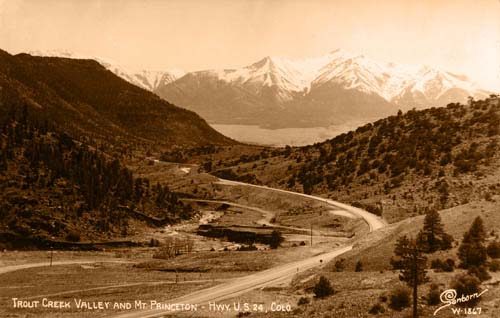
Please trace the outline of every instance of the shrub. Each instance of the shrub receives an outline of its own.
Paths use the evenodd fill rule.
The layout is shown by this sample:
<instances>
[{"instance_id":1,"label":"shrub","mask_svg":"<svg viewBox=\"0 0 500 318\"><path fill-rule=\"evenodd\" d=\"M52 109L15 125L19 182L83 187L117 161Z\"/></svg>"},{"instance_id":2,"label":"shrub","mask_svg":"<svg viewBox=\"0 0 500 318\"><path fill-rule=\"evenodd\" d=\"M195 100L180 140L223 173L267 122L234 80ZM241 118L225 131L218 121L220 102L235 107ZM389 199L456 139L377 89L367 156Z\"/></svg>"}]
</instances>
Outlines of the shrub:
<instances>
[{"instance_id":1,"label":"shrub","mask_svg":"<svg viewBox=\"0 0 500 318\"><path fill-rule=\"evenodd\" d=\"M443 261L439 259L436 259L432 260L431 264L431 268L437 270L435 271L453 272L455 267L455 262L453 259L449 258L445 261Z\"/></svg>"},{"instance_id":2,"label":"shrub","mask_svg":"<svg viewBox=\"0 0 500 318\"><path fill-rule=\"evenodd\" d=\"M500 261L496 260L492 260L489 265L489 270L492 272L496 272L500 270Z\"/></svg>"},{"instance_id":3,"label":"shrub","mask_svg":"<svg viewBox=\"0 0 500 318\"><path fill-rule=\"evenodd\" d=\"M390 308L394 309L395 310L400 311L405 308L410 306L411 299L410 296L410 291L407 287L401 286L397 286L391 293L389 298L390 300L389 304Z\"/></svg>"},{"instance_id":4,"label":"shrub","mask_svg":"<svg viewBox=\"0 0 500 318\"><path fill-rule=\"evenodd\" d=\"M428 305L432 306L436 305L440 303L440 297L441 291L439 290L439 286L435 284L431 284L428 295L427 296L427 301Z\"/></svg>"},{"instance_id":5,"label":"shrub","mask_svg":"<svg viewBox=\"0 0 500 318\"><path fill-rule=\"evenodd\" d=\"M377 303L373 305L369 311L370 314L377 315L380 313L384 313L385 311L385 309L383 305L379 303Z\"/></svg>"},{"instance_id":6,"label":"shrub","mask_svg":"<svg viewBox=\"0 0 500 318\"><path fill-rule=\"evenodd\" d=\"M487 247L487 254L492 258L497 259L495 258L500 258L500 242L498 241L492 241Z\"/></svg>"},{"instance_id":7,"label":"shrub","mask_svg":"<svg viewBox=\"0 0 500 318\"><path fill-rule=\"evenodd\" d=\"M345 259L342 258L342 259L336 261L334 265L336 273L337 272L342 272L344 270L345 266Z\"/></svg>"},{"instance_id":8,"label":"shrub","mask_svg":"<svg viewBox=\"0 0 500 318\"><path fill-rule=\"evenodd\" d=\"M355 266L355 272L359 272L363 271L363 266L361 262L362 261L358 261Z\"/></svg>"},{"instance_id":9,"label":"shrub","mask_svg":"<svg viewBox=\"0 0 500 318\"><path fill-rule=\"evenodd\" d=\"M479 279L472 275L467 274L463 274L456 277L451 284L452 288L456 290L457 294L457 299L463 296L473 295L475 293L480 293L480 288L479 290L480 283ZM466 302L458 302L457 305L465 307L472 307L478 304L480 300L479 298L473 298Z\"/></svg>"},{"instance_id":10,"label":"shrub","mask_svg":"<svg viewBox=\"0 0 500 318\"><path fill-rule=\"evenodd\" d=\"M455 261L453 259L449 258L442 264L442 270L446 272L453 272L455 268Z\"/></svg>"},{"instance_id":11,"label":"shrub","mask_svg":"<svg viewBox=\"0 0 500 318\"><path fill-rule=\"evenodd\" d=\"M149 246L152 247L156 247L160 245L160 244L159 240L152 238L151 239L149 243Z\"/></svg>"},{"instance_id":12,"label":"shrub","mask_svg":"<svg viewBox=\"0 0 500 318\"><path fill-rule=\"evenodd\" d=\"M480 280L478 281L485 281L491 278L491 277L488 273L485 266L473 266L468 269L467 273L476 277Z\"/></svg>"},{"instance_id":13,"label":"shrub","mask_svg":"<svg viewBox=\"0 0 500 318\"><path fill-rule=\"evenodd\" d=\"M310 301L308 297L303 297L299 298L299 299L297 303L298 306L309 304Z\"/></svg>"},{"instance_id":14,"label":"shrub","mask_svg":"<svg viewBox=\"0 0 500 318\"><path fill-rule=\"evenodd\" d=\"M79 242L81 238L80 234L79 232L75 230L70 230L66 236L66 240L72 242Z\"/></svg>"},{"instance_id":15,"label":"shrub","mask_svg":"<svg viewBox=\"0 0 500 318\"><path fill-rule=\"evenodd\" d=\"M431 261L431 269L440 270L442 266L442 261L439 259L435 259Z\"/></svg>"},{"instance_id":16,"label":"shrub","mask_svg":"<svg viewBox=\"0 0 500 318\"><path fill-rule=\"evenodd\" d=\"M387 302L388 299L386 295L382 295L380 296L379 297L379 301L384 303Z\"/></svg>"},{"instance_id":17,"label":"shrub","mask_svg":"<svg viewBox=\"0 0 500 318\"><path fill-rule=\"evenodd\" d=\"M400 257L391 257L390 262L390 264L393 270L399 270L403 268L403 265Z\"/></svg>"},{"instance_id":18,"label":"shrub","mask_svg":"<svg viewBox=\"0 0 500 318\"><path fill-rule=\"evenodd\" d=\"M316 298L323 298L331 295L334 293L334 289L331 285L329 280L323 276L321 276L317 284L314 286L313 291L315 295Z\"/></svg>"}]
</instances>

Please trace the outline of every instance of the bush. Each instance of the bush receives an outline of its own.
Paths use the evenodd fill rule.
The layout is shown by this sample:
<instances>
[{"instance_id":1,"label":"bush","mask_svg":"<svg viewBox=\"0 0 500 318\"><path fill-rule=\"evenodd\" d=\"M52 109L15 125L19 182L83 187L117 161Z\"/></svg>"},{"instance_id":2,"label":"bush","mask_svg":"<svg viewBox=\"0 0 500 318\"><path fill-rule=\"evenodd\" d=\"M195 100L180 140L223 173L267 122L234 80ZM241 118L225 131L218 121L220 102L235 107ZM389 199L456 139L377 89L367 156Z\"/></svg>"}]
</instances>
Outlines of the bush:
<instances>
[{"instance_id":1,"label":"bush","mask_svg":"<svg viewBox=\"0 0 500 318\"><path fill-rule=\"evenodd\" d=\"M393 270L399 270L403 268L403 264L400 257L391 257L390 262L390 264Z\"/></svg>"},{"instance_id":2,"label":"bush","mask_svg":"<svg viewBox=\"0 0 500 318\"><path fill-rule=\"evenodd\" d=\"M310 301L308 297L303 297L299 298L299 299L297 303L298 306L309 304Z\"/></svg>"},{"instance_id":3,"label":"bush","mask_svg":"<svg viewBox=\"0 0 500 318\"><path fill-rule=\"evenodd\" d=\"M314 286L313 291L315 295L316 298L323 298L331 295L334 293L334 289L331 285L329 280L323 276L321 276L317 284Z\"/></svg>"},{"instance_id":4,"label":"bush","mask_svg":"<svg viewBox=\"0 0 500 318\"><path fill-rule=\"evenodd\" d=\"M487 252L488 256L494 259L500 258L500 242L498 241L492 241L487 247Z\"/></svg>"},{"instance_id":5,"label":"bush","mask_svg":"<svg viewBox=\"0 0 500 318\"><path fill-rule=\"evenodd\" d=\"M446 272L453 272L455 268L455 261L453 259L449 258L443 263L442 268L442 270Z\"/></svg>"},{"instance_id":6,"label":"bush","mask_svg":"<svg viewBox=\"0 0 500 318\"><path fill-rule=\"evenodd\" d=\"M432 260L431 264L431 268L437 270L435 271L453 272L455 268L455 262L453 259L449 258L445 261L443 261L439 259L436 259Z\"/></svg>"},{"instance_id":7,"label":"bush","mask_svg":"<svg viewBox=\"0 0 500 318\"><path fill-rule=\"evenodd\" d=\"M149 246L152 247L156 247L160 245L160 244L159 240L152 238L151 239L149 243Z\"/></svg>"},{"instance_id":8,"label":"bush","mask_svg":"<svg viewBox=\"0 0 500 318\"><path fill-rule=\"evenodd\" d=\"M490 279L491 277L488 273L485 266L473 266L469 268L467 272L470 275L472 275L478 278L480 282Z\"/></svg>"},{"instance_id":9,"label":"bush","mask_svg":"<svg viewBox=\"0 0 500 318\"><path fill-rule=\"evenodd\" d=\"M440 270L442 266L442 261L439 259L435 259L431 261L431 269Z\"/></svg>"},{"instance_id":10,"label":"bush","mask_svg":"<svg viewBox=\"0 0 500 318\"><path fill-rule=\"evenodd\" d=\"M336 261L334 265L336 273L337 272L342 272L345 268L345 259L342 258L342 259Z\"/></svg>"},{"instance_id":11,"label":"bush","mask_svg":"<svg viewBox=\"0 0 500 318\"><path fill-rule=\"evenodd\" d=\"M480 293L480 288L479 290L480 283L479 279L472 275L467 274L463 274L456 277L451 284L452 288L456 290L457 294L457 299L464 296L472 295L476 293ZM473 298L466 302L458 302L457 305L464 307L472 307L478 304L480 300L479 298Z\"/></svg>"},{"instance_id":12,"label":"bush","mask_svg":"<svg viewBox=\"0 0 500 318\"><path fill-rule=\"evenodd\" d=\"M410 296L410 290L407 288L403 286L398 286L391 292L389 305L390 307L391 308L395 310L400 311L405 308L410 306L411 299Z\"/></svg>"},{"instance_id":13,"label":"bush","mask_svg":"<svg viewBox=\"0 0 500 318\"><path fill-rule=\"evenodd\" d=\"M377 315L380 313L384 313L385 311L385 309L383 305L379 303L377 303L373 305L369 311L370 314Z\"/></svg>"},{"instance_id":14,"label":"bush","mask_svg":"<svg viewBox=\"0 0 500 318\"><path fill-rule=\"evenodd\" d=\"M66 236L66 240L72 242L79 242L81 238L81 237L79 232L75 230L71 230Z\"/></svg>"},{"instance_id":15,"label":"bush","mask_svg":"<svg viewBox=\"0 0 500 318\"><path fill-rule=\"evenodd\" d=\"M500 270L500 261L496 260L492 260L489 265L489 270L492 272L496 272Z\"/></svg>"},{"instance_id":16,"label":"bush","mask_svg":"<svg viewBox=\"0 0 500 318\"><path fill-rule=\"evenodd\" d=\"M361 262L362 261L358 261L355 266L355 272L359 272L363 271L363 266Z\"/></svg>"},{"instance_id":17,"label":"bush","mask_svg":"<svg viewBox=\"0 0 500 318\"><path fill-rule=\"evenodd\" d=\"M439 290L439 286L435 284L431 284L428 295L427 296L427 301L428 305L433 306L438 304L442 301L440 301L440 297L441 291Z\"/></svg>"}]
</instances>

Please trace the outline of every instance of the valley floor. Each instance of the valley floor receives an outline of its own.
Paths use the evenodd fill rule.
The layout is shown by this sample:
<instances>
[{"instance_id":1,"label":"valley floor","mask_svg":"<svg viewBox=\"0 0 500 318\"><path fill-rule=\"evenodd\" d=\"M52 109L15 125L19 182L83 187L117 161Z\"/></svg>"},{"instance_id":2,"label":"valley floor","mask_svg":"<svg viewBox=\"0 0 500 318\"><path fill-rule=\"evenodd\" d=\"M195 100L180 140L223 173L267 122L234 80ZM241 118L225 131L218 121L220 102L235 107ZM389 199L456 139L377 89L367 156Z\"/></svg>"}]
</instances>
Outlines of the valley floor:
<instances>
[{"instance_id":1,"label":"valley floor","mask_svg":"<svg viewBox=\"0 0 500 318\"><path fill-rule=\"evenodd\" d=\"M135 239L155 238L162 241L172 237L194 240L194 251L169 259L154 258L162 247L114 249L98 252L53 251L53 266L49 266L51 252L44 251L22 252L11 251L0 253L0 316L17 317L155 317L163 313L173 313L168 310L150 310L153 302L164 304L177 303L201 305L196 311L174 311L175 316L198 317L234 317L244 315L255 317L372 317L368 312L375 303L382 302L385 311L379 317L407 317L408 309L400 312L389 309L386 304L389 291L399 282L397 272L390 270L388 262L396 239L400 234L417 232L422 222L422 216L389 225L367 216L357 209L301 194L232 182L219 182L215 179L198 173L194 166L187 172L183 165L170 165L168 176L156 175L158 179L171 176L171 172L190 177L193 182L177 179L177 186L182 189L205 186L206 199L188 199L200 212L197 219L172 226L136 234ZM196 235L198 225L206 223L226 227L240 226L278 228L284 232L285 240L280 248L273 250L257 244L257 250L237 251L243 245L221 239ZM442 212L443 220L448 231L457 238L476 215L481 215L486 221L488 231L500 224L498 196L491 201L470 203ZM488 291L481 303L483 311L482 317L497 317L499 313L500 277L495 273L483 285ZM320 274L331 280L336 293L327 299L317 301L312 294L312 287ZM71 303L71 309L37 308L14 308L13 298L18 298L28 305L44 299ZM76 305L80 300L96 306L101 302L125 306L129 304L132 308L77 309ZM438 273L430 271L431 280L444 288L460 269L452 273ZM421 305L422 314L431 315L435 307ZM345 267L339 272L333 264L341 258ZM363 262L363 271L355 273L354 266L357 261ZM147 304L141 312L134 307L137 300ZM309 245L311 223L313 226L313 247ZM454 256L456 248L437 257ZM443 311L439 317L452 317L449 311ZM424 285L421 290L423 296L430 286ZM308 299L306 304L297 305L300 299ZM373 233L362 219L369 220ZM30 267L24 264L46 265ZM302 230L307 232L303 235L296 232Z\"/></svg>"},{"instance_id":2,"label":"valley floor","mask_svg":"<svg viewBox=\"0 0 500 318\"><path fill-rule=\"evenodd\" d=\"M292 194L278 195L269 189L246 189L240 185L236 186L215 185L218 197L232 197L233 205L217 217L209 219L224 202L198 202L201 213L197 222L187 221L177 225L133 235L131 239L155 238L161 240L170 237L194 240L195 252L165 260L154 258L159 248L143 248L111 249L100 252L41 251L27 252L6 251L0 254L0 274L5 282L0 289L0 314L15 317L35 314L39 317L54 317L54 313L66 317L84 317L105 316L113 312L129 313L129 310L83 310L75 307L79 299L90 303L107 302L133 303L138 297L145 301L164 301L216 285L221 298L232 297L258 287L262 288L270 284L289 282L294 275L314 267L322 266L339 254L351 248L349 234L339 234L366 229L361 219L328 213L323 215L324 203L296 197ZM210 222L230 226L235 223L271 228L276 227L283 231L285 239L282 248L271 250L263 246L255 251L235 251L241 245L219 239L203 237L196 234L197 223L207 222L207 215ZM317 221L312 237L314 246L298 246L300 242L309 245L309 224L294 221L294 217L284 213L291 206L307 210L307 214L316 217ZM71 303L71 309L38 308L15 308L14 299L22 300L26 307L44 299ZM259 208L266 199L275 201L267 204L267 210ZM344 219L350 225L347 229L340 225ZM279 214L284 223L272 219ZM233 286L230 293L225 286ZM330 223L338 227L331 229ZM143 313L133 314L142 317ZM258 276L260 283L254 281ZM240 195L246 193L246 199ZM51 256L53 264L49 266ZM197 301L189 297L189 301Z\"/></svg>"}]
</instances>

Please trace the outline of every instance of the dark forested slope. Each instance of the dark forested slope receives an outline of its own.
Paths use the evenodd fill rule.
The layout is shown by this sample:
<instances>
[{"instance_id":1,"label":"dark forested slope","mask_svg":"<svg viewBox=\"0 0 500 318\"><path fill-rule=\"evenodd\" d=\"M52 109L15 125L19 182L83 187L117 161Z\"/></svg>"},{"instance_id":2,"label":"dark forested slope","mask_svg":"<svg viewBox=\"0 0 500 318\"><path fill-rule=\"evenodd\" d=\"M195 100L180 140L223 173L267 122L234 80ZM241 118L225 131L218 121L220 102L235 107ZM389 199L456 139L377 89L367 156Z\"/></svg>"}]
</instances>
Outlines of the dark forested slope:
<instances>
[{"instance_id":1,"label":"dark forested slope","mask_svg":"<svg viewBox=\"0 0 500 318\"><path fill-rule=\"evenodd\" d=\"M20 111L11 113L0 125L0 246L15 247L37 246L44 247L71 242L114 239L125 237L132 231L140 230L148 226L160 226L190 217L192 210L178 201L176 194L170 191L166 185L152 184L146 178L135 178L130 170L118 160L86 144L74 140L68 134L30 117L26 107Z\"/></svg>"},{"instance_id":2,"label":"dark forested slope","mask_svg":"<svg viewBox=\"0 0 500 318\"><path fill-rule=\"evenodd\" d=\"M168 148L174 146L199 146L209 144L229 144L234 142L212 129L203 119L193 112L174 106L151 93L135 86L118 77L95 61L48 57L36 57L26 54L12 55L0 50L0 117L5 115L11 107L21 107L25 104L29 106L31 115L55 122L61 129L70 132L76 139L83 135L96 140L119 144L154 144Z\"/></svg>"}]
</instances>

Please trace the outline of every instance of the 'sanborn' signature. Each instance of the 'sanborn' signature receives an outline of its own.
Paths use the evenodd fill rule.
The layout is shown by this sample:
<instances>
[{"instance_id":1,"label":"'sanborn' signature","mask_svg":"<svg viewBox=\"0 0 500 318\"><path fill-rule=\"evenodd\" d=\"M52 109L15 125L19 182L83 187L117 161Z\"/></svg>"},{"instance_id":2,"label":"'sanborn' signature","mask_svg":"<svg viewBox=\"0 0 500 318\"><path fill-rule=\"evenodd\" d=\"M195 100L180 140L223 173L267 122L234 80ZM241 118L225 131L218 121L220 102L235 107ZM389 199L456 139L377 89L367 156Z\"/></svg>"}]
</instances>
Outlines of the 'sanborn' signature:
<instances>
[{"instance_id":1,"label":"'sanborn' signature","mask_svg":"<svg viewBox=\"0 0 500 318\"><path fill-rule=\"evenodd\" d=\"M434 315L436 315L440 310L450 306L455 305L459 303L464 303L470 301L470 300L478 298L487 291L489 290L487 289L484 290L480 293L476 293L478 292L468 295L461 295L461 297L457 298L457 291L454 289L450 289L443 291L440 296L440 300L444 305L438 308L434 311Z\"/></svg>"}]
</instances>

